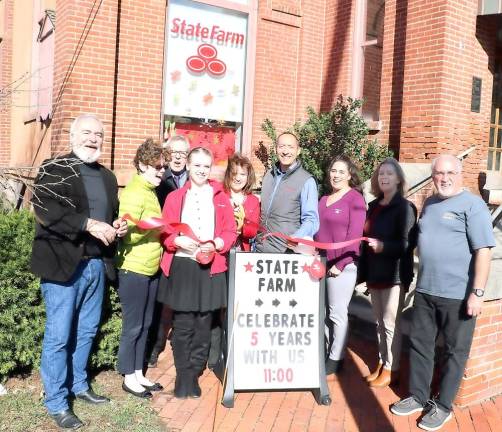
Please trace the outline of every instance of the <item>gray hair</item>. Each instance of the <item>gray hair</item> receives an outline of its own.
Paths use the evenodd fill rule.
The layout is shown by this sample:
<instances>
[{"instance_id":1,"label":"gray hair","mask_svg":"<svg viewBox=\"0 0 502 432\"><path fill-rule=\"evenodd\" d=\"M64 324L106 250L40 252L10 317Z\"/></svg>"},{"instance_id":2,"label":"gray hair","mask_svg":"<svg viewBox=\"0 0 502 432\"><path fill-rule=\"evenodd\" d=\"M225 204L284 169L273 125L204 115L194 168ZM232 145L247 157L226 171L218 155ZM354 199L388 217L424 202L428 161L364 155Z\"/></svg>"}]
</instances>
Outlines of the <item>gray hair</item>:
<instances>
[{"instance_id":1,"label":"gray hair","mask_svg":"<svg viewBox=\"0 0 502 432\"><path fill-rule=\"evenodd\" d=\"M432 160L431 165L431 171L434 172L437 162L441 159L448 159L454 162L459 173L462 172L462 161L457 157L453 155L449 154L441 154Z\"/></svg>"},{"instance_id":2,"label":"gray hair","mask_svg":"<svg viewBox=\"0 0 502 432\"><path fill-rule=\"evenodd\" d=\"M96 114L90 113L83 113L75 118L72 122L70 126L70 142L72 142L72 136L74 136L77 131L77 128L80 122L85 119L91 118L95 120L100 123L104 133L104 125L102 121Z\"/></svg>"},{"instance_id":3,"label":"gray hair","mask_svg":"<svg viewBox=\"0 0 502 432\"><path fill-rule=\"evenodd\" d=\"M190 147L189 139L182 135L175 135L168 140L164 142L162 146L163 148L168 150L172 150L172 144L176 142L180 142L184 143L189 151Z\"/></svg>"}]
</instances>

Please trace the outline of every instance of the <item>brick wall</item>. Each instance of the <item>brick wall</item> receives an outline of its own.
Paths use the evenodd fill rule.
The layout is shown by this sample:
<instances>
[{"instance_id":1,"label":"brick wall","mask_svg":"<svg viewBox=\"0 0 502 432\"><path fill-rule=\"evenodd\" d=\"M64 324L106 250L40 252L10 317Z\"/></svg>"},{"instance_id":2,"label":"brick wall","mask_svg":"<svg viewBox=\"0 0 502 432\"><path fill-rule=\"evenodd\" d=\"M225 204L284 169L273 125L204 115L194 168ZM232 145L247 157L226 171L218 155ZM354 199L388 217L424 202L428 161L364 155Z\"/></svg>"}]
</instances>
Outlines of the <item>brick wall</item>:
<instances>
[{"instance_id":1,"label":"brick wall","mask_svg":"<svg viewBox=\"0 0 502 432\"><path fill-rule=\"evenodd\" d=\"M132 168L132 160L137 148L148 136L158 140L161 132L161 108L162 92L165 10L165 1L161 0L138 1L134 0L122 0L120 14L120 32L116 90L114 152L114 170L127 170Z\"/></svg>"},{"instance_id":2,"label":"brick wall","mask_svg":"<svg viewBox=\"0 0 502 432\"><path fill-rule=\"evenodd\" d=\"M11 124L10 126L12 96L8 96L8 90L12 80L12 43L13 37L12 33L13 19L13 0L4 0L0 6L3 10L3 17L0 13L0 19L3 19L3 39L0 45L0 90L3 90L0 94L0 165L8 165L10 161L10 138Z\"/></svg>"},{"instance_id":3,"label":"brick wall","mask_svg":"<svg viewBox=\"0 0 502 432\"><path fill-rule=\"evenodd\" d=\"M455 403L461 406L466 406L498 394L502 393L502 299L485 302L483 308L481 316L477 318L477 323L469 359L467 363L462 382Z\"/></svg>"},{"instance_id":4,"label":"brick wall","mask_svg":"<svg viewBox=\"0 0 502 432\"><path fill-rule=\"evenodd\" d=\"M91 0L56 0L56 29L53 103L55 107L52 125L52 154L68 152L69 147L68 132L71 121L81 113L96 113L105 124L105 138L102 161L109 166L111 159L111 135L113 115L115 68L115 48L117 24L117 2L95 2ZM87 25L90 29L80 50L78 42L84 32L86 19L89 15L91 19ZM74 56L77 59L61 94L60 92ZM96 9L101 4L100 9Z\"/></svg>"},{"instance_id":5,"label":"brick wall","mask_svg":"<svg viewBox=\"0 0 502 432\"><path fill-rule=\"evenodd\" d=\"M324 37L323 58L322 93L320 108L327 111L334 103L338 95L342 94L346 96L350 95L351 87L353 51L354 15L355 5L355 1L349 0L327 0L326 5Z\"/></svg>"},{"instance_id":6,"label":"brick wall","mask_svg":"<svg viewBox=\"0 0 502 432\"><path fill-rule=\"evenodd\" d=\"M95 18L56 109L52 126L53 137L52 144L53 154L68 150L68 130L71 120L82 112L94 112L104 121L106 130L102 162L118 171L131 168L131 161L137 147L147 136L160 139L165 7L165 0L103 2L96 14L92 0L57 0L57 29L56 33L54 101L56 101L71 60L78 48L77 43L84 28L85 19L90 14Z\"/></svg>"},{"instance_id":7,"label":"brick wall","mask_svg":"<svg viewBox=\"0 0 502 432\"><path fill-rule=\"evenodd\" d=\"M490 72L490 55L493 55L495 28L485 25L477 25L477 0L443 0L436 2L422 0L398 2L390 0L386 4L383 60L381 109L384 128L378 139L390 145L404 162L423 162L442 152L460 153L473 145L477 146L476 150L468 156L464 164L466 184L475 193L478 189L478 176L480 171L486 169L487 146L491 103L492 71ZM473 76L481 77L482 81L481 113L471 112L471 86Z\"/></svg>"},{"instance_id":8,"label":"brick wall","mask_svg":"<svg viewBox=\"0 0 502 432\"><path fill-rule=\"evenodd\" d=\"M252 145L254 150L261 141L268 147L271 143L261 129L264 118L270 118L274 123L278 131L283 131L305 115L305 108L309 105L318 108L323 89L321 85L322 76L323 52L318 48L323 45L324 33L324 16L326 0L314 0L307 2L296 0L277 0L259 3L256 48L255 83L252 134ZM263 174L264 167L253 152L251 157L259 178Z\"/></svg>"}]
</instances>

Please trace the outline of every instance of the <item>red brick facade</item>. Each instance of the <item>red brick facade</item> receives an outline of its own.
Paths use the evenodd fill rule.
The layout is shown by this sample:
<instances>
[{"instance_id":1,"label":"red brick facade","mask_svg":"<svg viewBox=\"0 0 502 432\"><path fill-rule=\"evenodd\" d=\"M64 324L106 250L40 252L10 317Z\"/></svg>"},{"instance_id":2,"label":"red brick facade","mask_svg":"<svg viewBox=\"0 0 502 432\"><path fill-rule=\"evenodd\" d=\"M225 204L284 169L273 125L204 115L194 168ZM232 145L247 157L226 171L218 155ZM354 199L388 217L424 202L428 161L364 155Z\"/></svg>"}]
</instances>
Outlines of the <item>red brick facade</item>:
<instances>
[{"instance_id":1,"label":"red brick facade","mask_svg":"<svg viewBox=\"0 0 502 432\"><path fill-rule=\"evenodd\" d=\"M465 406L490 397L494 395L502 393L502 299L493 301L485 302L482 315L478 317L469 359L464 374L465 375L455 401L458 405Z\"/></svg>"},{"instance_id":2,"label":"red brick facade","mask_svg":"<svg viewBox=\"0 0 502 432\"><path fill-rule=\"evenodd\" d=\"M0 165L7 165L10 160L10 152L11 144L10 139L11 121L10 119L12 98L8 95L11 89L12 75L11 71L12 57L12 40L13 36L12 32L13 20L13 0L6 0L0 5L0 9L3 13L3 17L0 14L0 20L3 18L3 22L0 25L3 30L2 39L0 47Z\"/></svg>"},{"instance_id":3,"label":"red brick facade","mask_svg":"<svg viewBox=\"0 0 502 432\"><path fill-rule=\"evenodd\" d=\"M381 130L375 135L382 144L390 146L402 162L426 162L439 153L447 151L459 153L474 145L476 149L465 161L467 185L476 192L479 174L485 170L491 101L498 17L477 17L478 0L386 0L384 9L380 93L380 110ZM67 134L71 120L83 112L95 112L102 118L106 127L104 162L120 175L131 168L131 160L137 146L146 137L160 138L162 126L162 97L166 0L123 0L119 2L84 0L56 0L56 31L52 135L51 154L68 150ZM280 131L302 118L308 105L318 109L329 109L338 95L352 96L360 73L354 65L362 49L353 39L362 22L357 10L363 0L258 0L255 43L256 55L253 75L252 116L251 133L251 157L260 175L264 169L253 153L260 142L271 144L261 130L262 121L268 116ZM496 356L502 352L502 309L500 301L486 303L486 312L479 321L472 355L458 399L458 403L465 404L501 391L502 366ZM11 76L13 0L3 0L3 39L0 44L0 89L4 90L15 77ZM9 99L3 92L0 101L0 165L8 165L11 159L10 129L23 126L11 124ZM471 112L471 86L473 77L482 78L481 112ZM378 68L380 59L367 57L373 68ZM414 201L422 202L424 189Z\"/></svg>"},{"instance_id":4,"label":"red brick facade","mask_svg":"<svg viewBox=\"0 0 502 432\"><path fill-rule=\"evenodd\" d=\"M492 73L489 68L493 66L496 29L493 22L485 17L476 18L478 0L446 0L432 3L425 0L402 2L386 1L381 108L384 128L379 138L383 142L387 142L399 155L400 162L424 162L443 152L459 153L475 145L476 149L466 160L464 166L467 185L474 191L478 191L478 174L486 167L487 143L491 105ZM471 112L471 89L473 76L482 78L481 113Z\"/></svg>"}]
</instances>

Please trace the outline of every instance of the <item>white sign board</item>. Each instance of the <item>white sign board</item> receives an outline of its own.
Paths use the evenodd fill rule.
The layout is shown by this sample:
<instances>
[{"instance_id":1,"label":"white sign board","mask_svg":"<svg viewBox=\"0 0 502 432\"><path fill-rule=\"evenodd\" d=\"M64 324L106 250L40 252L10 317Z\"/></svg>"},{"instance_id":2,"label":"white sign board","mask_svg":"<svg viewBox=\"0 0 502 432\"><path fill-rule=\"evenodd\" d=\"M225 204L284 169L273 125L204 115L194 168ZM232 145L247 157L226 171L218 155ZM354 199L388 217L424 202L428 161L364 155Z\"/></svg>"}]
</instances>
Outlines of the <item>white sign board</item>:
<instances>
[{"instance_id":1,"label":"white sign board","mask_svg":"<svg viewBox=\"0 0 502 432\"><path fill-rule=\"evenodd\" d=\"M187 0L170 0L168 8L168 27L166 33L166 61L164 85L164 113L170 115L203 118L229 121L242 122L243 110L247 37L247 15L239 12L203 4Z\"/></svg>"},{"instance_id":2,"label":"white sign board","mask_svg":"<svg viewBox=\"0 0 502 432\"><path fill-rule=\"evenodd\" d=\"M235 292L233 334L233 351L234 389L239 390L255 389L314 388L319 387L319 281L311 278L308 269L314 258L310 256L291 254L266 254L236 253L235 270Z\"/></svg>"}]
</instances>

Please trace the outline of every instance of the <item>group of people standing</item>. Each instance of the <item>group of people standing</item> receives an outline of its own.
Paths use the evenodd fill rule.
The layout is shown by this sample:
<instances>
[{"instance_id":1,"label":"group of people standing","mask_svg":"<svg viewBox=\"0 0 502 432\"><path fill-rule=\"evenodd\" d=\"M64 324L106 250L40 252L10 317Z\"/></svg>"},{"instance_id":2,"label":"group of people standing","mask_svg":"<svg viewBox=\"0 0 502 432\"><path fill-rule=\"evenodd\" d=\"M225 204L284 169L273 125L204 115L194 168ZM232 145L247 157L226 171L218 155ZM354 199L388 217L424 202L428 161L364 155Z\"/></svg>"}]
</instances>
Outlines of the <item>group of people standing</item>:
<instances>
[{"instance_id":1,"label":"group of people standing","mask_svg":"<svg viewBox=\"0 0 502 432\"><path fill-rule=\"evenodd\" d=\"M413 254L418 240L420 263L411 334L410 397L393 405L392 412L400 416L425 409L430 398L436 332L446 333L446 373L440 384L440 394L418 425L426 430L437 430L451 415L451 407L468 354L476 315L479 314L494 240L486 206L481 199L461 189L461 163L453 156L441 156L433 162L432 175L438 194L425 203L418 225L416 207L405 198L406 184L403 170L394 158L385 159L377 166L370 182L375 199L366 207L356 165L343 154L330 161L326 174L327 193L319 201L316 182L298 160L301 149L296 135L283 132L274 144L278 161L263 177L260 201L252 192L256 179L250 159L236 153L229 159L223 183L209 179L214 156L204 147L191 148L185 136L173 136L164 147L150 139L139 146L134 161L136 173L117 199L117 183L112 173L98 163L105 130L97 116L85 114L74 120L70 132L72 151L38 175L37 184L42 187L36 207L37 225L31 267L40 277L47 315L41 367L48 411L61 428L78 428L83 424L68 406L69 394L90 403L107 403L109 399L95 394L87 383L86 363L98 327L106 275L113 280L115 259L123 322L118 358L118 371L124 375L123 390L138 397L149 398L163 387L144 376L145 357L150 339L148 363L153 366L166 343L166 332L172 321L171 341L176 372L174 394L176 398L201 397L199 379L215 346L227 297L227 255L232 246L244 251L294 253L298 243L273 236L263 236L264 231L280 232L294 238L313 238L326 244L368 237L368 242L325 251L327 261L326 374L338 374L342 369L348 332L348 307L357 282L366 282L377 321L379 356L376 368L366 379L371 387L385 387L398 378L401 343L400 320L405 295L413 279ZM166 226L143 230L135 222L162 219ZM52 189L55 174L69 180Z\"/></svg>"}]
</instances>

